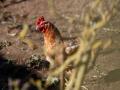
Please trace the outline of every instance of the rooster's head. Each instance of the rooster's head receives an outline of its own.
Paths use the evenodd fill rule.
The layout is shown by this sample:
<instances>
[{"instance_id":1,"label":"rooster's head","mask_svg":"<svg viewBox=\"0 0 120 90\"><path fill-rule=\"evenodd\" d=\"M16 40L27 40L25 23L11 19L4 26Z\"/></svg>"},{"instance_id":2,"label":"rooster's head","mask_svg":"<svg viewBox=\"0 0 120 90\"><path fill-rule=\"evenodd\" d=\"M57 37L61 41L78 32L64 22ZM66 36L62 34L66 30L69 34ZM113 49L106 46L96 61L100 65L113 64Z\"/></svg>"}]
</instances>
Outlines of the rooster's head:
<instances>
[{"instance_id":1,"label":"rooster's head","mask_svg":"<svg viewBox=\"0 0 120 90\"><path fill-rule=\"evenodd\" d=\"M45 30L45 24L47 23L42 15L41 17L39 17L36 21L36 30L42 32L46 31Z\"/></svg>"}]
</instances>

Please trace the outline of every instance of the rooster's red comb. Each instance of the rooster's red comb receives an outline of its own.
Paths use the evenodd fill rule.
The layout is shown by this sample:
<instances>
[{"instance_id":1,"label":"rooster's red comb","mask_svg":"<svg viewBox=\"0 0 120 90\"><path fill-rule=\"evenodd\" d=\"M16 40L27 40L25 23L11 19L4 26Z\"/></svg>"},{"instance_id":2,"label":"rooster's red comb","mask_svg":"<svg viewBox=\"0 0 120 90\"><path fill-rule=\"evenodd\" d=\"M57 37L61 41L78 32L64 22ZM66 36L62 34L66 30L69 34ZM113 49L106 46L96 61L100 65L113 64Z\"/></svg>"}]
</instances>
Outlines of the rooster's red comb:
<instances>
[{"instance_id":1,"label":"rooster's red comb","mask_svg":"<svg viewBox=\"0 0 120 90\"><path fill-rule=\"evenodd\" d=\"M45 22L45 20L43 16L39 17L36 21L36 25L40 25L44 20Z\"/></svg>"}]
</instances>

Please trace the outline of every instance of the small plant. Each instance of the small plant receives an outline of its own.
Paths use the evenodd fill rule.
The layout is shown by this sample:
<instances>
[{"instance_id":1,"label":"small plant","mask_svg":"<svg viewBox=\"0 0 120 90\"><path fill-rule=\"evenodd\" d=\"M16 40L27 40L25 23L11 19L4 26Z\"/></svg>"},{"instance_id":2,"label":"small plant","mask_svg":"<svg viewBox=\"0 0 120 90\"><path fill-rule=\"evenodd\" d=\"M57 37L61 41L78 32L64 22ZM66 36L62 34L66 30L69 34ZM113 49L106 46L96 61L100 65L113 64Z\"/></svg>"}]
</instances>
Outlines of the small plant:
<instances>
[{"instance_id":1,"label":"small plant","mask_svg":"<svg viewBox=\"0 0 120 90\"><path fill-rule=\"evenodd\" d=\"M100 50L101 50L107 47L111 44L111 40L109 40L105 43L104 43L100 40L96 40L96 32L102 28L110 19L112 15L113 13L114 15L114 10L117 3L113 2L111 5L111 6L110 10L105 10L102 8L104 4L103 5L104 1L102 0L93 0L95 1L91 2L91 7L90 5L89 9L84 18L84 29L82 33L81 32L81 37L79 38L80 44L80 46L76 52L72 55L67 58L61 66L50 72L50 73L47 80L48 84L51 81L52 77L60 75L60 74L66 70L66 66L67 67L72 63L73 70L72 68L71 72L70 77L67 77L67 79L68 79L65 85L65 90L80 90L82 83L84 79L85 75L90 68L93 67L94 67L95 62ZM53 2L54 0L50 1L52 2L49 1L49 4L53 10L51 10L51 13L54 13L54 15L58 16L60 15L56 12L58 11L54 11L55 9ZM89 67L88 67L91 62L93 64ZM72 16L71 18L69 17L70 19L68 20L71 20ZM63 89L64 88L60 89L63 90ZM63 18L65 18L64 16Z\"/></svg>"},{"instance_id":2,"label":"small plant","mask_svg":"<svg viewBox=\"0 0 120 90\"><path fill-rule=\"evenodd\" d=\"M27 35L29 30L29 26L27 24L23 24L23 29L19 34L18 36L19 40L28 45L28 47L32 49L33 50L36 48L32 41L33 40L31 40L27 38L26 39L26 35Z\"/></svg>"}]
</instances>

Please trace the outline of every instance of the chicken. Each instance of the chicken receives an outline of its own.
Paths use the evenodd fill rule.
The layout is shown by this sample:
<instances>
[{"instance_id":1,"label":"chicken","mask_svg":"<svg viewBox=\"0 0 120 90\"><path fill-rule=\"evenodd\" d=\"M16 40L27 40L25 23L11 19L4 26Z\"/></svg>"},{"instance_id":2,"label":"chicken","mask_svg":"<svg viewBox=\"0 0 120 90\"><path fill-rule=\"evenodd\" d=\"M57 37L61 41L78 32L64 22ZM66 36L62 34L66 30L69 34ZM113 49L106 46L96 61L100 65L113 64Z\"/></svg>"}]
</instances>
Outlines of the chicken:
<instances>
[{"instance_id":1,"label":"chicken","mask_svg":"<svg viewBox=\"0 0 120 90\"><path fill-rule=\"evenodd\" d=\"M39 17L36 22L36 30L42 32L44 37L44 52L46 57L46 61L47 59L50 63L50 68L53 69L56 67L60 66L64 61L66 57L65 49L62 37L59 31L58 30L51 22L45 21L44 17L42 16L43 17ZM65 84L64 77L64 70L63 73L62 72L59 78L60 78L60 87L61 89L59 90L63 90Z\"/></svg>"},{"instance_id":2,"label":"chicken","mask_svg":"<svg viewBox=\"0 0 120 90\"><path fill-rule=\"evenodd\" d=\"M50 66L53 66L50 68L54 68L62 64L67 57L67 55L75 50L78 46L79 45L69 46L71 47L66 47L66 45L65 45L62 37L60 33L56 27L50 22L45 20L43 16L42 16L38 18L36 22L36 30L43 33L44 41L44 53L46 57L46 61L47 59L50 63ZM61 72L60 80L61 80L60 84L63 89L64 86L64 81L65 83L64 78L64 70L62 74ZM61 90L63 90L62 88Z\"/></svg>"},{"instance_id":3,"label":"chicken","mask_svg":"<svg viewBox=\"0 0 120 90\"><path fill-rule=\"evenodd\" d=\"M46 61L47 59L51 64L53 66L57 66L61 64L62 64L63 61L61 60L64 60L66 56L65 49L62 37L60 33L56 27L50 22L49 21L45 21L44 17L42 16L43 17L39 17L36 22L36 30L43 33L44 39L44 52L46 57ZM52 61L55 60L57 61Z\"/></svg>"}]
</instances>

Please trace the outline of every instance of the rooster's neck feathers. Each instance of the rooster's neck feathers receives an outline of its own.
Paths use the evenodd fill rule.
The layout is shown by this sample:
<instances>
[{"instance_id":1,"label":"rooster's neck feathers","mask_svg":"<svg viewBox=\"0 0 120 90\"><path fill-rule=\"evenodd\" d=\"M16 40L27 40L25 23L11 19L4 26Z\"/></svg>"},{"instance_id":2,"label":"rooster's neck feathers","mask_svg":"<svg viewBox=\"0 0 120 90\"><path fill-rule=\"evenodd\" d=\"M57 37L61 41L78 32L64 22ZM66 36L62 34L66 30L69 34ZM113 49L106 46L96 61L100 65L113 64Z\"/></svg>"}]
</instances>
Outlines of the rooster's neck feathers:
<instances>
[{"instance_id":1,"label":"rooster's neck feathers","mask_svg":"<svg viewBox=\"0 0 120 90\"><path fill-rule=\"evenodd\" d=\"M53 45L54 47L56 43L57 44L63 43L61 35L57 28L50 22L45 20L43 16L41 17L39 17L36 22L37 27L38 25L38 30L43 33L44 37L44 45L47 46L47 45L51 47L51 49Z\"/></svg>"},{"instance_id":2,"label":"rooster's neck feathers","mask_svg":"<svg viewBox=\"0 0 120 90\"><path fill-rule=\"evenodd\" d=\"M62 39L61 35L57 28L51 23L49 22L47 22L44 29L44 34L43 32L45 41L50 42L52 44L57 43L61 43Z\"/></svg>"}]
</instances>

